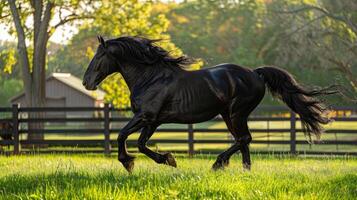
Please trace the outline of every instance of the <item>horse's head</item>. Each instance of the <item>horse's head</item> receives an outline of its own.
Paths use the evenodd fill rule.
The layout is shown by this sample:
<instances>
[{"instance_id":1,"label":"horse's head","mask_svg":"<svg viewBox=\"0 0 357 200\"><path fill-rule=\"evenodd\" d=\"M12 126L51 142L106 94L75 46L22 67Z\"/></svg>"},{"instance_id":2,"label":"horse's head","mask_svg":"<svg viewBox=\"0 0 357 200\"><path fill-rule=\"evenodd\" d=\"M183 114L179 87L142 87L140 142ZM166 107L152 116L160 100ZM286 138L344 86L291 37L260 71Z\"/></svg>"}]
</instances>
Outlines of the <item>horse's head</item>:
<instances>
[{"instance_id":1,"label":"horse's head","mask_svg":"<svg viewBox=\"0 0 357 200\"><path fill-rule=\"evenodd\" d=\"M105 41L101 36L97 36L100 44L93 59L90 63L83 79L83 85L89 90L95 90L100 83L109 75L115 72L120 72L123 76L127 80L135 80L147 71L154 69L152 66L174 69L175 70L193 63L195 61L185 56L176 57L170 56L170 52L156 45L155 43L161 40L153 40L137 36L125 36Z\"/></svg>"},{"instance_id":2,"label":"horse's head","mask_svg":"<svg viewBox=\"0 0 357 200\"><path fill-rule=\"evenodd\" d=\"M115 72L116 72L116 65L115 59L110 53L108 48L109 48L107 44L101 36L98 36L98 40L100 44L97 49L96 53L90 63L84 75L83 80L83 84L87 90L95 90L100 83L109 75Z\"/></svg>"}]
</instances>

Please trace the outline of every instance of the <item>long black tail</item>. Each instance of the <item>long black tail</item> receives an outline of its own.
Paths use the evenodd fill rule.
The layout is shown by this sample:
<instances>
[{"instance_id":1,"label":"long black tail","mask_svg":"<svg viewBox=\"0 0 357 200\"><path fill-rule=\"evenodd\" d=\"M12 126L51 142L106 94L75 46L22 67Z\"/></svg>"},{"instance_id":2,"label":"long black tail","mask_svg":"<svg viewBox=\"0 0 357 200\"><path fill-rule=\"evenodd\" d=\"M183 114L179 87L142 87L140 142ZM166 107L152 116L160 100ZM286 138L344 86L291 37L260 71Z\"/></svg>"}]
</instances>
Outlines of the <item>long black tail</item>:
<instances>
[{"instance_id":1,"label":"long black tail","mask_svg":"<svg viewBox=\"0 0 357 200\"><path fill-rule=\"evenodd\" d=\"M267 87L274 97L278 97L292 109L296 113L299 115L302 123L302 127L304 132L309 138L311 141L311 135L315 135L318 140L323 129L321 124L327 124L330 120L325 116L327 109L320 100L316 99L315 97L320 95L324 95L333 94L337 92L331 88L334 86L322 89L317 89L309 90L304 88L297 83L291 74L284 70L276 67L261 67L254 70L254 71L263 76Z\"/></svg>"}]
</instances>

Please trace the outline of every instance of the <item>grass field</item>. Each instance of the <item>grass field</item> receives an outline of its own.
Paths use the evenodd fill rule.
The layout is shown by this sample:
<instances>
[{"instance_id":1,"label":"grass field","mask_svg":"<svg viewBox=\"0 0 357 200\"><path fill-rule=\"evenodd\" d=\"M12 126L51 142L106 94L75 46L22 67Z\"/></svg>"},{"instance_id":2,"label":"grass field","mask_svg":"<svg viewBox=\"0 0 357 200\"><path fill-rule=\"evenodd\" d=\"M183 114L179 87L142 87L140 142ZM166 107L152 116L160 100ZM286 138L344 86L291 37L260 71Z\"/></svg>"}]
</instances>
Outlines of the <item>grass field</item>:
<instances>
[{"instance_id":1,"label":"grass field","mask_svg":"<svg viewBox=\"0 0 357 200\"><path fill-rule=\"evenodd\" d=\"M252 171L243 171L240 162L240 156L233 156L230 167L223 171L214 172L209 169L216 158L212 156L197 156L193 158L177 157L178 165L177 169L162 165L158 165L144 157L137 157L134 174L128 175L114 157L107 158L97 155L79 155L75 156L63 155L37 155L33 156L14 156L8 157L0 156L0 199L334 199L357 199L357 159L350 157L328 157L316 158L254 155L252 159L253 163Z\"/></svg>"}]
</instances>

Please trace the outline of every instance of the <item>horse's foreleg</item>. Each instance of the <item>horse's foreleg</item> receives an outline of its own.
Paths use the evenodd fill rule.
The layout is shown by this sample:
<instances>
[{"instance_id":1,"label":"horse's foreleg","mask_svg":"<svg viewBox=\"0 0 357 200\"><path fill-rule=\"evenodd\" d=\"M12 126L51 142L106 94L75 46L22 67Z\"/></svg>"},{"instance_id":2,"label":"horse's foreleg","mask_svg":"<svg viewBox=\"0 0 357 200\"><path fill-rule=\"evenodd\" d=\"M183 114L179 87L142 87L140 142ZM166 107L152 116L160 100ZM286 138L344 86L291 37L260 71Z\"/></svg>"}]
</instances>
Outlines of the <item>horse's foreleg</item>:
<instances>
[{"instance_id":1,"label":"horse's foreleg","mask_svg":"<svg viewBox=\"0 0 357 200\"><path fill-rule=\"evenodd\" d=\"M143 121L138 117L134 117L120 132L117 139L118 145L118 159L129 173L133 170L134 164L134 159L135 157L128 154L126 146L126 141L129 135L143 127L144 125Z\"/></svg>"},{"instance_id":2,"label":"horse's foreleg","mask_svg":"<svg viewBox=\"0 0 357 200\"><path fill-rule=\"evenodd\" d=\"M163 155L152 151L146 145L147 141L148 141L155 131L157 127L157 125L148 125L142 129L141 134L138 140L138 147L140 152L146 155L152 159L157 163L161 164L165 164L169 165L173 167L177 167L176 162L174 158L171 153L167 153Z\"/></svg>"}]
</instances>

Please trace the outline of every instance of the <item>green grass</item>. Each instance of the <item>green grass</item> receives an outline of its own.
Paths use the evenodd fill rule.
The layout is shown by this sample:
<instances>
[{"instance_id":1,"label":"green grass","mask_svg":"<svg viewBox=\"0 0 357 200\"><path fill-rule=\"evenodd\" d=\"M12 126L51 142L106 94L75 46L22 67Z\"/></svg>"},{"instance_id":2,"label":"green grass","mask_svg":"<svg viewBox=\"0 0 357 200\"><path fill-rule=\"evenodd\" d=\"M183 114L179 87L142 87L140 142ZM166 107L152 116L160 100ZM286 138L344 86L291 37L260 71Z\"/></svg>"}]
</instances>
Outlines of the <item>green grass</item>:
<instances>
[{"instance_id":1,"label":"green grass","mask_svg":"<svg viewBox=\"0 0 357 200\"><path fill-rule=\"evenodd\" d=\"M357 199L357 159L349 157L330 157L316 158L277 156L268 156L254 155L252 159L253 163L252 172L242 171L240 156L234 156L231 161L231 165L224 171L212 172L210 168L216 157L208 156L197 156L192 159L181 157L177 158L178 164L177 169L162 165L158 165L145 157L137 158L133 174L129 175L117 161L114 157L108 158L100 156L86 155L77 156L57 155L37 155L33 156L22 156L0 157L0 199L334 199Z\"/></svg>"}]
</instances>

